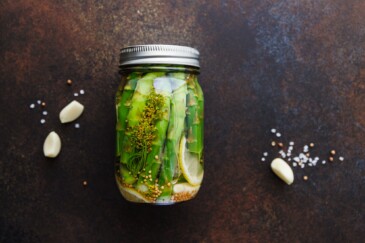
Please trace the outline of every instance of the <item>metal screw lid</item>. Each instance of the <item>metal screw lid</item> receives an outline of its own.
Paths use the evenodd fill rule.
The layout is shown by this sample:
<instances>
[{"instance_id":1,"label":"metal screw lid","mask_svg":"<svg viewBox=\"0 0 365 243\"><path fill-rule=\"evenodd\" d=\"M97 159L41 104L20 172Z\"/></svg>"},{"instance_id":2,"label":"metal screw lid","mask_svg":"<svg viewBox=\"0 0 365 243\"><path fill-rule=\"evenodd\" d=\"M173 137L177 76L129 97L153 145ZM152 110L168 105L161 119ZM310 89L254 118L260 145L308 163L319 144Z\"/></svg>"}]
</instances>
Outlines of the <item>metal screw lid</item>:
<instances>
[{"instance_id":1,"label":"metal screw lid","mask_svg":"<svg viewBox=\"0 0 365 243\"><path fill-rule=\"evenodd\" d=\"M200 68L199 61L199 53L196 49L189 47L185 46L171 45L166 45L154 44L152 45L136 45L127 47L121 49L120 54L120 67L132 65L145 64L161 64L184 65L191 66Z\"/></svg>"}]
</instances>

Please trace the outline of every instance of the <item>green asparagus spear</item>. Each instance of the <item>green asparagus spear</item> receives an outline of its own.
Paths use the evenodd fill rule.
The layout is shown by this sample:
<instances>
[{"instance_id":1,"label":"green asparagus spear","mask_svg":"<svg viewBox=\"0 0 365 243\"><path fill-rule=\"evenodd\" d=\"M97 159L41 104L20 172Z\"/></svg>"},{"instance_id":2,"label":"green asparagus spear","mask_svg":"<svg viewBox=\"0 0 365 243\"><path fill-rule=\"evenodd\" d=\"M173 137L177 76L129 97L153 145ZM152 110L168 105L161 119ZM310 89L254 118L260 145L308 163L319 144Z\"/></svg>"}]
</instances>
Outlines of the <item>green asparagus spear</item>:
<instances>
[{"instance_id":1,"label":"green asparagus spear","mask_svg":"<svg viewBox=\"0 0 365 243\"><path fill-rule=\"evenodd\" d=\"M170 121L168 129L167 141L166 148L166 158L163 163L160 177L161 183L171 182L174 177L175 169L178 164L177 162L178 158L178 148L180 139L182 134L184 130L184 122L186 114L185 110L187 89L186 83L184 80L177 88L173 93L171 101Z\"/></svg>"},{"instance_id":2,"label":"green asparagus spear","mask_svg":"<svg viewBox=\"0 0 365 243\"><path fill-rule=\"evenodd\" d=\"M117 147L116 152L117 156L120 156L122 142L123 142L124 135L126 126L126 119L130 106L130 100L132 96L137 83L138 77L139 76L135 73L131 73L127 78L126 84L123 89L123 92L119 89L116 98L117 125L116 127L117 133L117 137L116 141Z\"/></svg>"},{"instance_id":3,"label":"green asparagus spear","mask_svg":"<svg viewBox=\"0 0 365 243\"><path fill-rule=\"evenodd\" d=\"M188 148L190 152L197 153L200 157L203 147L203 94L199 85L196 80L195 76L191 75L188 79L188 93L187 104L188 108L187 117L187 122L188 138L187 140L188 144Z\"/></svg>"},{"instance_id":4,"label":"green asparagus spear","mask_svg":"<svg viewBox=\"0 0 365 243\"><path fill-rule=\"evenodd\" d=\"M155 181L161 165L162 156L163 148L165 142L168 125L169 121L170 113L171 87L168 79L164 78L155 79L154 84L155 92L163 97L163 105L161 111L162 111L160 119L156 123L156 135L154 140L152 144L152 151L148 154L147 159L145 171L139 179L137 187L142 191L139 185L140 185L146 180L147 184L151 185L155 184Z\"/></svg>"},{"instance_id":5,"label":"green asparagus spear","mask_svg":"<svg viewBox=\"0 0 365 243\"><path fill-rule=\"evenodd\" d=\"M128 123L127 126L131 128L138 125L140 118L141 120L141 115L146 105L147 98L153 88L153 81L156 77L164 75L164 73L159 73L148 73L142 78L138 80L135 91L131 100L131 107L126 119ZM135 148L130 146L131 132L126 129L125 136L123 140L123 151L121 151L121 162L126 164L131 158L132 153L133 153ZM146 156L144 154L140 156Z\"/></svg>"},{"instance_id":6,"label":"green asparagus spear","mask_svg":"<svg viewBox=\"0 0 365 243\"><path fill-rule=\"evenodd\" d=\"M120 168L120 175L123 181L123 183L129 184L132 185L137 179L125 166L121 165Z\"/></svg>"}]
</instances>

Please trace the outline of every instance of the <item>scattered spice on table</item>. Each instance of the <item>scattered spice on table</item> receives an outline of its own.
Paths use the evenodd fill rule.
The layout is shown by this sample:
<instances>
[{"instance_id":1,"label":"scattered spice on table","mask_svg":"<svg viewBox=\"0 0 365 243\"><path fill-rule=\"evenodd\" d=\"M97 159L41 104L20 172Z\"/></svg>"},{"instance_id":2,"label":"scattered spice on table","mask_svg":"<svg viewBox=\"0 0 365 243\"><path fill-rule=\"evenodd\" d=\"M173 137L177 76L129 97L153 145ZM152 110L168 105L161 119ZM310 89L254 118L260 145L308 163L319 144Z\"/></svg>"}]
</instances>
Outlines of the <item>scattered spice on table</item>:
<instances>
[{"instance_id":1,"label":"scattered spice on table","mask_svg":"<svg viewBox=\"0 0 365 243\"><path fill-rule=\"evenodd\" d=\"M294 151L294 147L295 143L294 141L290 141L287 146L283 143L282 133L280 133L278 129L272 128L270 131L274 137L271 141L271 147L279 149L272 154L274 154L273 158L279 158L283 159L292 167L299 168L303 169L307 167L315 167L320 164L324 166L327 164L327 161L334 162L335 160L335 155L337 154L336 150L332 149L329 153L329 157L328 154L323 156L328 156L327 159L320 158L320 156L316 156L316 152L312 150L315 146L319 148L314 142L310 142L309 144L305 144L300 151ZM271 160L270 155L270 151L264 151L260 161L264 161ZM344 157L339 155L338 160L340 161L344 161ZM307 175L302 179L306 180L309 179ZM277 141L279 137L281 141Z\"/></svg>"}]
</instances>

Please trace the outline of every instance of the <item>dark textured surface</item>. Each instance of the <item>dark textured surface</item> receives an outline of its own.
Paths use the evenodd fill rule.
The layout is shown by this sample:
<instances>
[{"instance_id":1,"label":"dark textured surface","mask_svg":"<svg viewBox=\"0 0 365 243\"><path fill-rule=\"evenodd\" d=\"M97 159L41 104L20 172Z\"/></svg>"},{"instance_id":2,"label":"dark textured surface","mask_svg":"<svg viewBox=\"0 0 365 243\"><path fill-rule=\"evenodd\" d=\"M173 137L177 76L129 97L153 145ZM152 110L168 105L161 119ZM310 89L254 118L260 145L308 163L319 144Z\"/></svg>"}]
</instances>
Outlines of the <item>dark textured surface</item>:
<instances>
[{"instance_id":1,"label":"dark textured surface","mask_svg":"<svg viewBox=\"0 0 365 243\"><path fill-rule=\"evenodd\" d=\"M286 0L206 1L32 1L1 1L0 6L0 209L0 242L9 242L226 242L363 242L365 223L365 54L365 3L361 0L314 0L292 1ZM200 49L202 72L200 78L206 100L206 129L205 136L206 174L203 186L197 198L187 203L165 207L142 206L127 203L118 192L113 176L114 132L114 116L113 99L119 80L117 69L119 48L129 44L163 43L188 45ZM345 162L296 170L295 183L289 187L277 179L269 169L269 162L260 162L262 151L271 151L269 130L273 127L280 129L285 136L284 141L291 139L301 145L314 140L318 154L323 155L331 148L335 148L346 158ZM86 94L77 99L87 107L80 120L81 128L77 130L72 125L61 125L57 118L59 110L74 98L72 93L85 88ZM62 138L63 150L56 160L45 159L42 154L43 140L50 130L56 130ZM46 100L48 113L46 125L39 124L41 116L39 109L30 110L28 105L38 99ZM69 78L75 81L70 88L64 83ZM301 179L304 174L309 176L307 183ZM90 184L86 187L81 186L83 179Z\"/></svg>"}]
</instances>

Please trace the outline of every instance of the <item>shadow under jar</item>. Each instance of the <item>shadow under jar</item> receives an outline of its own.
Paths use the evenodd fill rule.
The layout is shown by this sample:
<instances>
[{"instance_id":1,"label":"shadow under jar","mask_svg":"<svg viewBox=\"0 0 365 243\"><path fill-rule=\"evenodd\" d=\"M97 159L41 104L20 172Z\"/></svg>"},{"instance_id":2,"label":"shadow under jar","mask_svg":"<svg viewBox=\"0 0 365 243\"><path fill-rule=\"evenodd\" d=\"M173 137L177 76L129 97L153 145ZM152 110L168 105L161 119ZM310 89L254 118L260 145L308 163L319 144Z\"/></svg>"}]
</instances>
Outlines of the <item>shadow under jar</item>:
<instances>
[{"instance_id":1,"label":"shadow under jar","mask_svg":"<svg viewBox=\"0 0 365 243\"><path fill-rule=\"evenodd\" d=\"M199 52L195 49L189 47L169 45L138 45L121 49L120 62L120 72L122 76L122 80L116 95L116 165L115 170L116 180L121 193L126 200L133 202L166 205L191 199L196 195L202 182L204 172L203 161L204 102L203 93L198 81L199 67Z\"/></svg>"}]
</instances>

